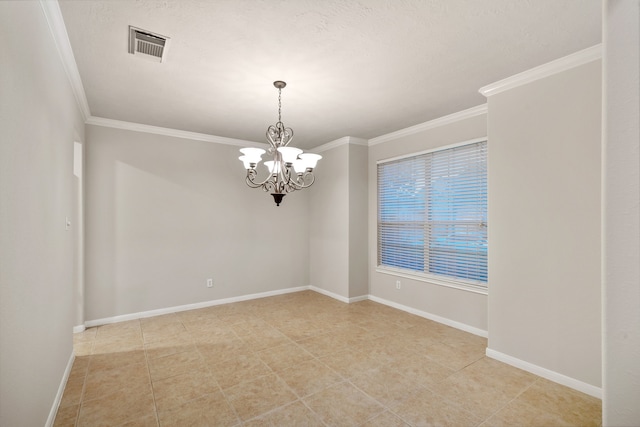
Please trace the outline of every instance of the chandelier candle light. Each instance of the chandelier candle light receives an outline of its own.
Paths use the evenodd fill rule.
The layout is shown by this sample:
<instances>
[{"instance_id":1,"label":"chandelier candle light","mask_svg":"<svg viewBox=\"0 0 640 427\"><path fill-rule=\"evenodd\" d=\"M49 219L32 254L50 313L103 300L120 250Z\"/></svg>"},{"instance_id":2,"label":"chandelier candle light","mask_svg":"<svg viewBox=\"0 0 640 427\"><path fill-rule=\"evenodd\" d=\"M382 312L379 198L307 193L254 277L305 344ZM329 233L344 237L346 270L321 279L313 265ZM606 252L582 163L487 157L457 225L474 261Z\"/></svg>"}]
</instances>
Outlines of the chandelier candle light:
<instances>
[{"instance_id":1,"label":"chandelier candle light","mask_svg":"<svg viewBox=\"0 0 640 427\"><path fill-rule=\"evenodd\" d=\"M278 90L278 123L269 126L266 133L270 146L266 151L259 148L244 148L240 150L243 155L239 157L247 171L246 180L247 185L252 188L261 188L266 192L271 192L277 207L281 203L284 196L288 193L311 186L316 181L312 171L322 156L311 153L305 153L300 149L288 146L293 138L293 130L284 126L281 120L281 91L287 84L283 81L274 81L274 85ZM263 162L270 173L263 181L258 181L256 168L265 152L274 159Z\"/></svg>"}]
</instances>

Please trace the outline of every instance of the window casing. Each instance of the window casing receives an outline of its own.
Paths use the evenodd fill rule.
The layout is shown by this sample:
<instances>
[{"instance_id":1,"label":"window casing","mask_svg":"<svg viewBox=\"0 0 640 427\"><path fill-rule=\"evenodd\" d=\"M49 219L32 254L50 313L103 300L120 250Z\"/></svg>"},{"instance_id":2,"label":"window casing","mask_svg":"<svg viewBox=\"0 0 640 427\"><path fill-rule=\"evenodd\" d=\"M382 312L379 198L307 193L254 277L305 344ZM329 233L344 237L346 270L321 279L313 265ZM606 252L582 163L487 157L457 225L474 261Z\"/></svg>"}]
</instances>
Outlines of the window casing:
<instances>
[{"instance_id":1,"label":"window casing","mask_svg":"<svg viewBox=\"0 0 640 427\"><path fill-rule=\"evenodd\" d=\"M379 162L377 167L378 201L378 270L437 283L486 293L487 285L487 141L482 140L437 150Z\"/></svg>"}]
</instances>

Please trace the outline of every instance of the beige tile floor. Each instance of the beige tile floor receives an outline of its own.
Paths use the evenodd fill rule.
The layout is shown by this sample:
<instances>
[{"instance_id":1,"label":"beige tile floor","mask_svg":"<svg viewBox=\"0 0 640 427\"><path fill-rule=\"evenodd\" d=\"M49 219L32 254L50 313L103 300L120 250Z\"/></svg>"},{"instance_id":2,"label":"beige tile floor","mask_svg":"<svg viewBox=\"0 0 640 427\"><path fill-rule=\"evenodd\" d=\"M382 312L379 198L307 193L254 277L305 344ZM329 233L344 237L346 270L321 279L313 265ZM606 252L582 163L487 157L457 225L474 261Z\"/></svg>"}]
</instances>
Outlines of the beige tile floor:
<instances>
[{"instance_id":1,"label":"beige tile floor","mask_svg":"<svg viewBox=\"0 0 640 427\"><path fill-rule=\"evenodd\" d=\"M368 300L348 305L310 291L304 292L171 314L91 328L74 336L76 357L55 422L56 426L428 426L599 426L601 422L601 401L483 356L487 340Z\"/></svg>"}]
</instances>

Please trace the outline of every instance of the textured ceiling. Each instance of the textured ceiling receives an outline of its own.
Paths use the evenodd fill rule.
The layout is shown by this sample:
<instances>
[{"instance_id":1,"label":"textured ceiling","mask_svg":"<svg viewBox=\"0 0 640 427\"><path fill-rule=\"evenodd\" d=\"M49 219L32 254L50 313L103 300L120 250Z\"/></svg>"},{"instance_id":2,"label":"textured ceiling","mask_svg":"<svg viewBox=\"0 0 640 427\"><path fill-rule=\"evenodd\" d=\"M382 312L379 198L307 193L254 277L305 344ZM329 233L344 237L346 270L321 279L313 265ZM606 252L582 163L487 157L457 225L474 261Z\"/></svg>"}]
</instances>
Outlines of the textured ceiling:
<instances>
[{"instance_id":1,"label":"textured ceiling","mask_svg":"<svg viewBox=\"0 0 640 427\"><path fill-rule=\"evenodd\" d=\"M601 0L253 0L77 1L59 0L62 13L89 104L93 116L265 143L264 132L277 118L277 91L272 85L273 80L284 80L289 84L283 91L283 122L295 130L294 146L309 148L346 136L372 138L484 103L486 99L478 93L478 88L601 42ZM165 63L152 62L127 53L129 24L171 38Z\"/></svg>"}]
</instances>

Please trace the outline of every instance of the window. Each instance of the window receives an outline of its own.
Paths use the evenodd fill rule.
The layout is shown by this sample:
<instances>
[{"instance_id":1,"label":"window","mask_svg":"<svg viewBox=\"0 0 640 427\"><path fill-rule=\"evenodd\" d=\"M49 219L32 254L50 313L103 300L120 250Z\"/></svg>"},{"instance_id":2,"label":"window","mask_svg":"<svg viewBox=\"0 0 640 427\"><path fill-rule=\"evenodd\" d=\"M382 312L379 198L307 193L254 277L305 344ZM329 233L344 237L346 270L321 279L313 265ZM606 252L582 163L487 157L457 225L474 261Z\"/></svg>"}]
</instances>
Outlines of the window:
<instances>
[{"instance_id":1,"label":"window","mask_svg":"<svg viewBox=\"0 0 640 427\"><path fill-rule=\"evenodd\" d=\"M487 144L484 140L450 148L384 161L378 163L378 264L381 269L391 269L403 273L416 274L424 278L435 279L436 283L460 285L487 289Z\"/></svg>"}]
</instances>

